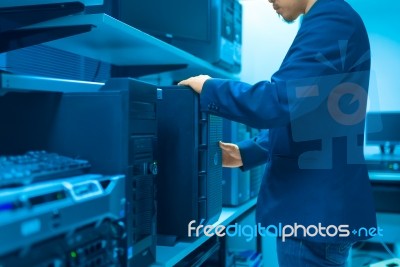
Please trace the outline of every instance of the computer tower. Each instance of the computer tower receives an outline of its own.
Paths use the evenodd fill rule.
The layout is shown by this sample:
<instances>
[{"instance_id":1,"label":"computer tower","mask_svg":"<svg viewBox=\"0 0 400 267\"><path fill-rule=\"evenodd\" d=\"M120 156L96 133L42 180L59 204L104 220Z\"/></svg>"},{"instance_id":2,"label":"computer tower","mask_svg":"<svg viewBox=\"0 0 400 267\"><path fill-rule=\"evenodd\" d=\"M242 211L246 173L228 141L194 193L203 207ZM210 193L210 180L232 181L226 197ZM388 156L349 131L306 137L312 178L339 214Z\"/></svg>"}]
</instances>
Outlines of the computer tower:
<instances>
[{"instance_id":1,"label":"computer tower","mask_svg":"<svg viewBox=\"0 0 400 267\"><path fill-rule=\"evenodd\" d=\"M74 158L81 158L90 161L92 172L111 175L122 174L126 176L125 182L126 190L126 207L124 220L125 234L121 235L124 239L125 246L124 250L126 262L125 266L147 266L156 260L156 204L155 193L157 165L154 157L156 144L157 124L156 118L157 88L150 84L127 78L110 79L106 84L101 85L98 90L94 91L87 87L88 83L74 81L74 86L81 89L74 92L56 93L37 92L25 93L8 93L0 99L0 126L5 130L0 133L0 145L3 153L24 153L29 150L45 150L58 153ZM63 88L64 82L52 82L53 88ZM36 78L33 84L37 87L41 80Z\"/></svg>"},{"instance_id":2,"label":"computer tower","mask_svg":"<svg viewBox=\"0 0 400 267\"><path fill-rule=\"evenodd\" d=\"M223 187L223 206L236 206L241 204L245 202L250 199L250 171L242 171L238 168L223 168L222 189ZM245 125L239 123L224 119L223 122L223 142L235 143L250 138L250 134Z\"/></svg>"},{"instance_id":3,"label":"computer tower","mask_svg":"<svg viewBox=\"0 0 400 267\"><path fill-rule=\"evenodd\" d=\"M164 1L166 0L121 0L119 6L119 12L118 19L132 26L152 35L213 64L215 64L232 72L239 72L241 67L242 33L242 7L238 0L194 0L190 1L174 0Z\"/></svg>"},{"instance_id":4,"label":"computer tower","mask_svg":"<svg viewBox=\"0 0 400 267\"><path fill-rule=\"evenodd\" d=\"M93 171L107 174L112 173L122 173L126 175L126 236L126 253L128 266L147 266L156 260L156 219L155 178L157 167L154 152L157 131L156 110L157 88L150 84L127 78L110 79L99 92L83 93L65 93L58 107L57 120L54 125L50 149L66 155L85 158L91 162Z\"/></svg>"},{"instance_id":5,"label":"computer tower","mask_svg":"<svg viewBox=\"0 0 400 267\"><path fill-rule=\"evenodd\" d=\"M188 225L193 219L197 222L193 225L204 224L213 224L219 217L222 206L222 194L221 181L222 177L221 152L218 142L222 139L222 118L200 112L199 97L192 89L180 86L172 86L170 87L162 87L162 98L158 102L157 108L158 130L158 152L157 156L159 169L157 193L158 205L158 227L157 231L160 236L172 236L183 239L188 238Z\"/></svg>"}]
</instances>

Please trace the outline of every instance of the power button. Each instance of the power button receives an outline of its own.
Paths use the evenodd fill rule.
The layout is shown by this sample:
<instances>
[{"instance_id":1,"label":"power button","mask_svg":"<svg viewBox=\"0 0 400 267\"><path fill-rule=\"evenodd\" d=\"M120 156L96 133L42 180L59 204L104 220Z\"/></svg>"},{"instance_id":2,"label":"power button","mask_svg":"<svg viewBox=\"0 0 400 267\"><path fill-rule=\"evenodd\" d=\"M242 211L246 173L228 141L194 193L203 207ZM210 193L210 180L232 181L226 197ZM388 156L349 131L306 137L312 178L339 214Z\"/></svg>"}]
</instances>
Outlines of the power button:
<instances>
[{"instance_id":1,"label":"power button","mask_svg":"<svg viewBox=\"0 0 400 267\"><path fill-rule=\"evenodd\" d=\"M148 168L150 173L154 175L157 175L158 173L158 166L156 161L155 161L151 163L150 163Z\"/></svg>"}]
</instances>

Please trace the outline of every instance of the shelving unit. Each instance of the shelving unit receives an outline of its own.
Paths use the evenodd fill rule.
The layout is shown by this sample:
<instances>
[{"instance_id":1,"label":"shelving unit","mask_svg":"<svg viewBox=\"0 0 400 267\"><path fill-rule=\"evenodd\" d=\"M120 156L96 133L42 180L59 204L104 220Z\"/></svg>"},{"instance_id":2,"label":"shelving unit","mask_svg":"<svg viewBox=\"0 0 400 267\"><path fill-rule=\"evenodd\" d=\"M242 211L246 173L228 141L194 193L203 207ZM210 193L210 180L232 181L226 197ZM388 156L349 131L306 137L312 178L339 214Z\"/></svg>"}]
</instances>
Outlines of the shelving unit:
<instances>
[{"instance_id":1,"label":"shelving unit","mask_svg":"<svg viewBox=\"0 0 400 267\"><path fill-rule=\"evenodd\" d=\"M15 92L30 92L34 91L45 92L43 91L50 92L68 93L81 92L95 92L100 90L104 83L92 82L79 81L63 79L47 78L32 76L21 75L17 75L5 73L0 73L0 96L10 91Z\"/></svg>"},{"instance_id":2,"label":"shelving unit","mask_svg":"<svg viewBox=\"0 0 400 267\"><path fill-rule=\"evenodd\" d=\"M28 1L5 1L1 1L0 6L0 53L18 49L38 44L52 40L92 30L90 25L69 26L61 28L53 27L45 27L38 29L21 29L22 27L60 17L78 13L84 11L86 2L84 1L76 1L64 0L64 2L54 3L48 0L36 1L35 4L30 3L28 6L21 6L23 2L27 5ZM95 0L88 1L93 4L95 2L101 3L101 1Z\"/></svg>"},{"instance_id":3,"label":"shelving unit","mask_svg":"<svg viewBox=\"0 0 400 267\"><path fill-rule=\"evenodd\" d=\"M13 0L2 0L0 3L0 8L9 7L22 7L31 6L36 5L34 6L40 5L55 4L59 4L61 0L34 0L36 1L28 0L17 0L19 1ZM61 2L66 3L74 3L78 2L86 6L101 5L104 3L104 0L64 0Z\"/></svg>"},{"instance_id":4,"label":"shelving unit","mask_svg":"<svg viewBox=\"0 0 400 267\"><path fill-rule=\"evenodd\" d=\"M86 6L103 4L103 0L65 0L63 4L53 0L37 0L33 6L29 0L22 0L17 3L13 0L1 0L0 8L0 53L38 44L44 44L52 47L111 64L122 71L127 76L135 77L164 72L170 74L173 79L177 80L200 74L207 74L213 77L235 79L239 79L238 74L230 73L203 60L126 24L106 14L81 14ZM81 91L81 87L76 87L76 83L82 83L82 81L77 81L13 75L6 73L0 73L0 96L7 91L51 91L63 93ZM157 246L157 261L154 266L172 266L178 263L210 239L206 236L202 236L190 242L178 242L174 247ZM253 199L238 207L223 209L219 219L214 225L228 225L250 210L254 208L257 200ZM97 91L105 84L99 83L85 83L85 91Z\"/></svg>"},{"instance_id":5,"label":"shelving unit","mask_svg":"<svg viewBox=\"0 0 400 267\"><path fill-rule=\"evenodd\" d=\"M86 15L76 15L63 17L39 23L23 28L23 30L30 30L57 27L77 27L86 25L90 25L93 27L91 31L52 41L45 43L47 45L59 49L71 52L114 65L119 66L132 67L131 76L139 76L167 71L171 71L174 78L184 78L190 75L204 74L206 73L213 77L238 79L238 77L190 54L126 24L106 14L90 14Z\"/></svg>"}]
</instances>

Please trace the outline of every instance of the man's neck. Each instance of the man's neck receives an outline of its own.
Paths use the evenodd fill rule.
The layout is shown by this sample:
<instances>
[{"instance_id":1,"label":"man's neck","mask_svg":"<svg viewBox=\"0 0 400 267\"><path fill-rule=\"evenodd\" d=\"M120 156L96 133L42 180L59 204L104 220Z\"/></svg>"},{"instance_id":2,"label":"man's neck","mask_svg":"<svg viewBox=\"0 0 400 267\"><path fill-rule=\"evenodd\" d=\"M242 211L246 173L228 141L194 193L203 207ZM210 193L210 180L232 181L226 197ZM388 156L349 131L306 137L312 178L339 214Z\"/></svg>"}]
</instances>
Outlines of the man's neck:
<instances>
[{"instance_id":1,"label":"man's neck","mask_svg":"<svg viewBox=\"0 0 400 267\"><path fill-rule=\"evenodd\" d=\"M308 12L311 8L317 1L318 0L308 0L307 3L305 10L305 13L303 14L307 14Z\"/></svg>"}]
</instances>

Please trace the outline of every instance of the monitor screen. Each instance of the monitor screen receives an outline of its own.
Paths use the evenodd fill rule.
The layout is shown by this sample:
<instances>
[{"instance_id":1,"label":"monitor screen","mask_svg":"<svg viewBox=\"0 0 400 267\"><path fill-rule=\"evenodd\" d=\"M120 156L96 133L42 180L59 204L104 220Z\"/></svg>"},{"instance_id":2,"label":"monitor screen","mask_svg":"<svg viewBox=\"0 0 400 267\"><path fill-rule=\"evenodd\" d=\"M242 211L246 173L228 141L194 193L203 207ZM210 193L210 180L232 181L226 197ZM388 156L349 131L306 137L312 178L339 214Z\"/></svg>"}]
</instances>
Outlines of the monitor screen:
<instances>
[{"instance_id":1,"label":"monitor screen","mask_svg":"<svg viewBox=\"0 0 400 267\"><path fill-rule=\"evenodd\" d=\"M393 145L400 144L400 111L398 112L371 112L367 113L366 122L366 143L370 145Z\"/></svg>"},{"instance_id":2,"label":"monitor screen","mask_svg":"<svg viewBox=\"0 0 400 267\"><path fill-rule=\"evenodd\" d=\"M192 39L200 41L209 41L210 37L210 30L211 0L194 0L190 1L184 0L145 0L122 0L120 6L120 20L138 29L157 37L161 39L165 37L177 39Z\"/></svg>"}]
</instances>

